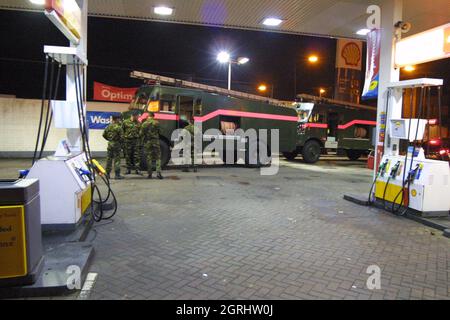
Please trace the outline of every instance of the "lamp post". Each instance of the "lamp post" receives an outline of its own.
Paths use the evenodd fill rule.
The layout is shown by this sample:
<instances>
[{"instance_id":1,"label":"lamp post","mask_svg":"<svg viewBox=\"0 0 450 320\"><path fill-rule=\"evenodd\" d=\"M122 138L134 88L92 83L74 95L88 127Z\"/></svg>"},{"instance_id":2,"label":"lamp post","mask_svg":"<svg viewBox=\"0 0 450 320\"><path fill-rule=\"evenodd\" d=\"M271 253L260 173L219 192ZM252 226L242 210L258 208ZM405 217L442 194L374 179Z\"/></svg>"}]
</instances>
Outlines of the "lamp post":
<instances>
[{"instance_id":1,"label":"lamp post","mask_svg":"<svg viewBox=\"0 0 450 320\"><path fill-rule=\"evenodd\" d=\"M240 57L236 60L233 60L228 52L224 51L223 51L218 54L217 59L220 63L225 64L223 63L228 63L228 90L231 90L231 82L232 64L240 65L244 65L250 61L250 59L246 57Z\"/></svg>"},{"instance_id":2,"label":"lamp post","mask_svg":"<svg viewBox=\"0 0 450 320\"><path fill-rule=\"evenodd\" d=\"M318 63L319 62L319 58L317 55L313 54L303 58L311 65ZM297 94L297 60L295 60L294 71L294 83L295 97Z\"/></svg>"}]
</instances>

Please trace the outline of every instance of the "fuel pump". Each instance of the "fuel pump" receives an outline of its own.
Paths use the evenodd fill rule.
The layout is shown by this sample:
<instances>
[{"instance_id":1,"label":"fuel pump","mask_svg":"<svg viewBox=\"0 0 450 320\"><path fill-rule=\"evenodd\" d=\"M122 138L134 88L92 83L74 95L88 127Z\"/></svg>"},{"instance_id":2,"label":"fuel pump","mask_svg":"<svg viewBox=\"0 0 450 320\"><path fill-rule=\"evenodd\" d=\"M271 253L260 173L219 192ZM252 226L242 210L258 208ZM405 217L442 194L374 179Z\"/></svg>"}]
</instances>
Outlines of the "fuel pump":
<instances>
[{"instance_id":1,"label":"fuel pump","mask_svg":"<svg viewBox=\"0 0 450 320\"><path fill-rule=\"evenodd\" d=\"M387 123L390 129L387 133L386 141L388 141L379 171L376 176L374 184L375 190L375 201L380 203L384 208L396 214L404 215L409 209L425 217L440 217L449 215L450 205L450 170L448 162L429 159L426 159L421 143L424 138L425 128L429 120L423 117L427 113L424 106L428 96L428 102L433 88L437 88L438 95L443 81L438 79L414 79L389 84L391 94L388 98L389 111L387 115ZM403 103L399 103L403 98L406 90L410 90L410 118L403 118ZM413 110L414 92L419 96L416 117L413 117ZM405 141L407 145L406 153L402 156L400 152L401 141ZM372 187L370 197L372 197L373 187ZM389 175L384 174L389 170Z\"/></svg>"}]
</instances>

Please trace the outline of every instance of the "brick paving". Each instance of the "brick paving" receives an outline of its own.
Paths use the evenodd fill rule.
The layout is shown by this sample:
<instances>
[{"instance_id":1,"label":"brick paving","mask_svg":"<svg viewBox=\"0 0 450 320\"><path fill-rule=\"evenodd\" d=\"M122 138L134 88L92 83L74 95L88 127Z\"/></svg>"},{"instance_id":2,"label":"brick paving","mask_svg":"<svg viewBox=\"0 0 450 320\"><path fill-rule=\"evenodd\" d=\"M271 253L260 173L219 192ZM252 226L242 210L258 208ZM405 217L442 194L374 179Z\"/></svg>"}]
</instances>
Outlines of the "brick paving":
<instances>
[{"instance_id":1,"label":"brick paving","mask_svg":"<svg viewBox=\"0 0 450 320\"><path fill-rule=\"evenodd\" d=\"M372 172L364 168L364 162L333 159L326 159L314 166L303 164L300 160L293 162L282 161L279 174L272 177L260 176L258 170L239 167L203 167L198 174L184 173L173 169L165 172L167 179L163 181L149 181L133 176L124 181L113 182L120 206L118 214L114 221L97 224L91 236L96 252L90 271L100 274L89 299L450 299L450 239L443 237L440 232L417 223L376 209L362 207L342 199L343 193L368 192ZM369 290L366 286L369 265L378 265L381 269L381 290Z\"/></svg>"}]
</instances>

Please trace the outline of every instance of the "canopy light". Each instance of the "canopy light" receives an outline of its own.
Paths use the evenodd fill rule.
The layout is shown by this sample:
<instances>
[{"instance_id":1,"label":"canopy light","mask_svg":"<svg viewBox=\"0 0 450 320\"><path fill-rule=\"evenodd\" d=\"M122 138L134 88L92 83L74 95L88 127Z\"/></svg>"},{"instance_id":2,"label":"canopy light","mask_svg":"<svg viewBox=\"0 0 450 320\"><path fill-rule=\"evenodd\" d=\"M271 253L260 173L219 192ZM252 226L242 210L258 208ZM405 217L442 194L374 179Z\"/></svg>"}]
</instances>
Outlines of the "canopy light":
<instances>
[{"instance_id":1,"label":"canopy light","mask_svg":"<svg viewBox=\"0 0 450 320\"><path fill-rule=\"evenodd\" d=\"M33 3L31 4L40 5L44 5L46 1L47 0L29 0L29 2Z\"/></svg>"},{"instance_id":2,"label":"canopy light","mask_svg":"<svg viewBox=\"0 0 450 320\"><path fill-rule=\"evenodd\" d=\"M263 24L267 26L278 26L284 21L278 18L266 18L265 20L264 18Z\"/></svg>"},{"instance_id":3,"label":"canopy light","mask_svg":"<svg viewBox=\"0 0 450 320\"><path fill-rule=\"evenodd\" d=\"M241 65L248 63L250 60L249 58L245 57L240 57L241 58L238 58L237 62L240 66Z\"/></svg>"},{"instance_id":4,"label":"canopy light","mask_svg":"<svg viewBox=\"0 0 450 320\"><path fill-rule=\"evenodd\" d=\"M218 54L217 59L220 63L229 63L230 61L230 54L227 52L223 51Z\"/></svg>"},{"instance_id":5,"label":"canopy light","mask_svg":"<svg viewBox=\"0 0 450 320\"><path fill-rule=\"evenodd\" d=\"M450 46L448 37L450 36L450 22L448 24L420 33L405 38L397 42L396 47L395 63L397 67L400 67L433 61L450 57Z\"/></svg>"},{"instance_id":6,"label":"canopy light","mask_svg":"<svg viewBox=\"0 0 450 320\"><path fill-rule=\"evenodd\" d=\"M405 71L410 72L415 71L415 67L410 65L406 66L404 68Z\"/></svg>"},{"instance_id":7,"label":"canopy light","mask_svg":"<svg viewBox=\"0 0 450 320\"><path fill-rule=\"evenodd\" d=\"M159 15L168 16L172 15L173 13L173 8L163 6L159 6L154 8L154 13Z\"/></svg>"},{"instance_id":8,"label":"canopy light","mask_svg":"<svg viewBox=\"0 0 450 320\"><path fill-rule=\"evenodd\" d=\"M361 29L356 32L357 35L366 36L370 31L371 30L367 29L363 28L365 29Z\"/></svg>"}]
</instances>

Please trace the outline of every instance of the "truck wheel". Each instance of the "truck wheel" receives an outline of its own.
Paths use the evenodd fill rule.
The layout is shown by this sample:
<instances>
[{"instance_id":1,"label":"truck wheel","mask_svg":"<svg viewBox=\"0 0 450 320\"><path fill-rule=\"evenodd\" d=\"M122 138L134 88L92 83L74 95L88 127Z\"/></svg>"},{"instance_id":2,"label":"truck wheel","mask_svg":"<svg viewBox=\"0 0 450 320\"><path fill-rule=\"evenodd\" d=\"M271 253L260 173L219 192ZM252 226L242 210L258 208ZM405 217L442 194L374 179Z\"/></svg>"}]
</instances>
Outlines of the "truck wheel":
<instances>
[{"instance_id":1,"label":"truck wheel","mask_svg":"<svg viewBox=\"0 0 450 320\"><path fill-rule=\"evenodd\" d=\"M353 161L358 160L362 155L364 153L358 150L346 150L347 157L351 160Z\"/></svg>"},{"instance_id":2,"label":"truck wheel","mask_svg":"<svg viewBox=\"0 0 450 320\"><path fill-rule=\"evenodd\" d=\"M161 167L166 167L170 160L171 156L170 148L167 143L163 140L160 140L161 156Z\"/></svg>"},{"instance_id":3,"label":"truck wheel","mask_svg":"<svg viewBox=\"0 0 450 320\"><path fill-rule=\"evenodd\" d=\"M270 165L272 161L272 157L270 147L263 141L258 141L258 144L257 153L250 156L250 151L248 147L245 156L245 163L246 167L251 168L258 168L264 166ZM260 149L267 150L267 154L263 156L263 158L260 157L260 153L259 151ZM250 163L252 159L256 159L256 164L254 163Z\"/></svg>"},{"instance_id":4,"label":"truck wheel","mask_svg":"<svg viewBox=\"0 0 450 320\"><path fill-rule=\"evenodd\" d=\"M161 158L161 167L164 168L169 163L171 155L170 149L168 145L164 140L160 140ZM143 148L141 155L141 160L140 167L142 171L144 171L148 170L148 166L147 159L145 155L145 151Z\"/></svg>"},{"instance_id":5,"label":"truck wheel","mask_svg":"<svg viewBox=\"0 0 450 320\"><path fill-rule=\"evenodd\" d=\"M307 142L306 142L302 150L303 160L307 163L316 163L320 158L321 152L321 148L320 144L316 141L315 140L311 140Z\"/></svg>"},{"instance_id":6,"label":"truck wheel","mask_svg":"<svg viewBox=\"0 0 450 320\"><path fill-rule=\"evenodd\" d=\"M231 164L236 164L238 159L237 158L237 154L235 150L234 149L232 150L223 149L222 155L221 155L223 163L225 164L223 165L227 165L226 161L227 157L227 152L232 153L233 153L233 161L235 161Z\"/></svg>"},{"instance_id":7,"label":"truck wheel","mask_svg":"<svg viewBox=\"0 0 450 320\"><path fill-rule=\"evenodd\" d=\"M291 160L295 160L295 159L298 155L298 151L295 151L291 152L283 152L283 156L288 160L293 161Z\"/></svg>"}]
</instances>

